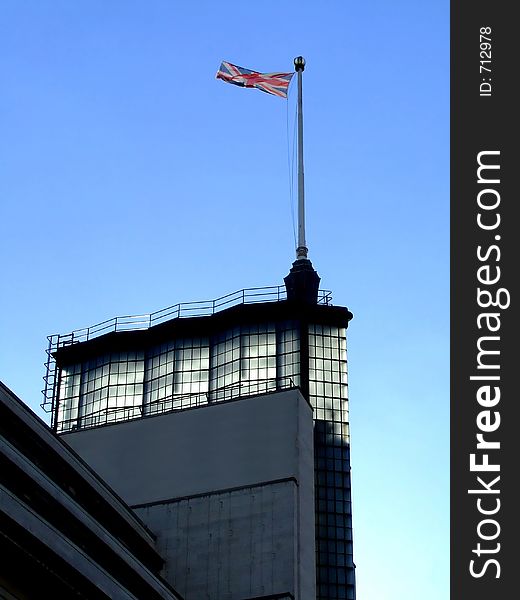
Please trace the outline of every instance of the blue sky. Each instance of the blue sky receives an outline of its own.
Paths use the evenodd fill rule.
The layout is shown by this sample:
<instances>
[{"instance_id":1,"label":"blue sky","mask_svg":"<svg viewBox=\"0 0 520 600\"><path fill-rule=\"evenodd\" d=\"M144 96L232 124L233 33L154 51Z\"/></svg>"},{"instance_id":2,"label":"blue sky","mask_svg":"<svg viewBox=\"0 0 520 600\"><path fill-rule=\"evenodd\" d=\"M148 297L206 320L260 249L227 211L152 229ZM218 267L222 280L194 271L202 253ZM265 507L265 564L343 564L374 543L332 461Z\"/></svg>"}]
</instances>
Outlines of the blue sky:
<instances>
[{"instance_id":1,"label":"blue sky","mask_svg":"<svg viewBox=\"0 0 520 600\"><path fill-rule=\"evenodd\" d=\"M231 2L3 0L0 10L0 250L3 288L0 318L0 378L39 414L46 336L94 324L111 316L151 312L177 302L211 299L244 287L282 284L294 258L287 138L292 139L296 90L292 89L288 102L260 92L227 85L213 77L222 59L258 71L292 70L293 57L302 54L308 63L304 76L305 164L309 256L322 279L321 287L333 290L335 304L347 306L355 314L348 331L352 441L354 548L360 600L437 600L448 597L449 512L449 3L428 1Z\"/></svg>"}]
</instances>

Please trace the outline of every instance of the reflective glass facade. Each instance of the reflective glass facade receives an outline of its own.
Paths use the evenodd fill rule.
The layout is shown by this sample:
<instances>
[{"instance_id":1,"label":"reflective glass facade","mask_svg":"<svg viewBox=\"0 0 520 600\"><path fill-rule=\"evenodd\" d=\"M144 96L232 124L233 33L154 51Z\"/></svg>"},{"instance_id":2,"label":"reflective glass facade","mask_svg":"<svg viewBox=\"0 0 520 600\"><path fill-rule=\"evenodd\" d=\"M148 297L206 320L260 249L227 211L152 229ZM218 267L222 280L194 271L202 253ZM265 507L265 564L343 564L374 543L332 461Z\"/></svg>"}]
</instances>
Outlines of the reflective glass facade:
<instances>
[{"instance_id":1,"label":"reflective glass facade","mask_svg":"<svg viewBox=\"0 0 520 600\"><path fill-rule=\"evenodd\" d=\"M64 367L60 374L60 397L58 417L67 429L79 427L89 427L99 424L99 415L117 413L122 420L142 416L141 408L143 395L144 369L144 352L117 352L105 354L80 364Z\"/></svg>"},{"instance_id":2,"label":"reflective glass facade","mask_svg":"<svg viewBox=\"0 0 520 600\"><path fill-rule=\"evenodd\" d=\"M175 338L141 351L104 353L99 357L59 368L59 395L57 405L57 431L62 432L73 429L89 427L205 404L299 385L300 354L299 331L292 322L282 322L239 326L226 329L209 337Z\"/></svg>"},{"instance_id":3,"label":"reflective glass facade","mask_svg":"<svg viewBox=\"0 0 520 600\"><path fill-rule=\"evenodd\" d=\"M311 324L309 328L309 398L314 409L315 427L314 441L315 455L316 546L317 564L317 596L318 600L355 599L355 588L352 543L352 522L350 472L350 450L347 375L346 333L345 327Z\"/></svg>"},{"instance_id":4,"label":"reflective glass facade","mask_svg":"<svg viewBox=\"0 0 520 600\"><path fill-rule=\"evenodd\" d=\"M192 397L207 400L209 373L209 354L210 346L208 338L181 338L152 347L147 353L145 364L145 375L144 396L141 400L144 414L152 414L185 407L185 399Z\"/></svg>"}]
</instances>

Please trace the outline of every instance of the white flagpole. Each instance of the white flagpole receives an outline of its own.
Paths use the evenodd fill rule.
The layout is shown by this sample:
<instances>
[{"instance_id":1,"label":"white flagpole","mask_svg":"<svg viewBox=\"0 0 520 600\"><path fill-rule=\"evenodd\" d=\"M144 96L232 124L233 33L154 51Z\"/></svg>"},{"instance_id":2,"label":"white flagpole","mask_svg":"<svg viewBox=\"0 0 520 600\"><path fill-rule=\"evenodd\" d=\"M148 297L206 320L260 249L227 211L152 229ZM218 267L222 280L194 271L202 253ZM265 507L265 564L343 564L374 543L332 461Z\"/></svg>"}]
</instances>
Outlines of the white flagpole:
<instances>
[{"instance_id":1,"label":"white flagpole","mask_svg":"<svg viewBox=\"0 0 520 600\"><path fill-rule=\"evenodd\" d=\"M297 104L298 126L298 246L296 250L297 260L303 259L307 259L308 248L306 247L305 232L305 214L304 191L304 175L303 152L303 114L302 91L302 73L305 67L305 61L303 57L299 56L294 59L294 64L298 79L298 97Z\"/></svg>"}]
</instances>

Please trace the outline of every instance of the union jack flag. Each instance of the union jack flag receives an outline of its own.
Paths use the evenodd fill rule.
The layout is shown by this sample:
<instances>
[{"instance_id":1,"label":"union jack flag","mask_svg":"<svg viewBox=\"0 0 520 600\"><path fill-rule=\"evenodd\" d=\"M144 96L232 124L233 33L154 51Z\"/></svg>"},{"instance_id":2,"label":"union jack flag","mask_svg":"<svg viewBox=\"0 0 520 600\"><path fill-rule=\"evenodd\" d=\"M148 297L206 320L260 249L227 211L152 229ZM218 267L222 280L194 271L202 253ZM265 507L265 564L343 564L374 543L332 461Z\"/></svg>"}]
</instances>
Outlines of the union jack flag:
<instances>
[{"instance_id":1,"label":"union jack flag","mask_svg":"<svg viewBox=\"0 0 520 600\"><path fill-rule=\"evenodd\" d=\"M295 73L285 73L281 72L271 73L261 73L243 68L224 61L221 65L216 75L216 78L232 84L244 87L253 87L265 92L271 94L287 99L288 88L292 77Z\"/></svg>"}]
</instances>

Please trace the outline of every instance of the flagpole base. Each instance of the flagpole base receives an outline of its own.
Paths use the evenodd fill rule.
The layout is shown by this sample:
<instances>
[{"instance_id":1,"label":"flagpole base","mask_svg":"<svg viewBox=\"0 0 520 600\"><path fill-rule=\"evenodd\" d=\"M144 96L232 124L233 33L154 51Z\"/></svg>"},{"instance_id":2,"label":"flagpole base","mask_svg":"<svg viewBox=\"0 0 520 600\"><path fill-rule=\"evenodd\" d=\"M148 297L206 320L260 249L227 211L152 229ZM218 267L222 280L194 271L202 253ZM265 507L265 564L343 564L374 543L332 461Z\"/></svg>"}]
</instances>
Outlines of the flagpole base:
<instances>
[{"instance_id":1,"label":"flagpole base","mask_svg":"<svg viewBox=\"0 0 520 600\"><path fill-rule=\"evenodd\" d=\"M296 250L296 254L297 260L306 259L307 259L308 255L308 248L304 246L299 246Z\"/></svg>"},{"instance_id":2,"label":"flagpole base","mask_svg":"<svg viewBox=\"0 0 520 600\"><path fill-rule=\"evenodd\" d=\"M320 278L314 269L310 260L305 258L301 258L296 260L293 264L289 274L284 278L287 294L288 301L296 301L308 304L316 304L318 300L318 293Z\"/></svg>"}]
</instances>

